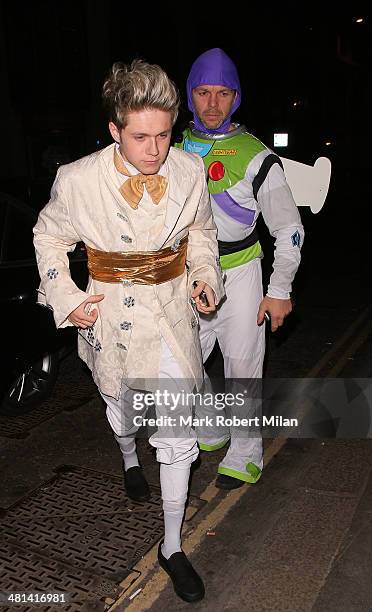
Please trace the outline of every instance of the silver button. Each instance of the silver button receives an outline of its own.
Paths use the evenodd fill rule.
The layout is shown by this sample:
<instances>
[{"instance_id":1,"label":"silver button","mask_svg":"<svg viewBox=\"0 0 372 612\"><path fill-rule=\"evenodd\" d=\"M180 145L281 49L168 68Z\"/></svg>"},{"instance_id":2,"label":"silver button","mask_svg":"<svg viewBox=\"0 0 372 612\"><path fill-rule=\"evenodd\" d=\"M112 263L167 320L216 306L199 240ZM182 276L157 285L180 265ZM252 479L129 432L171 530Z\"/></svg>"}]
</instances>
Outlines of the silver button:
<instances>
[{"instance_id":1,"label":"silver button","mask_svg":"<svg viewBox=\"0 0 372 612\"><path fill-rule=\"evenodd\" d=\"M125 321L120 324L120 328L125 331L127 331L132 328L132 323L128 321Z\"/></svg>"},{"instance_id":2,"label":"silver button","mask_svg":"<svg viewBox=\"0 0 372 612\"><path fill-rule=\"evenodd\" d=\"M123 301L124 305L128 307L129 308L135 305L135 299L132 297L125 297Z\"/></svg>"},{"instance_id":3,"label":"silver button","mask_svg":"<svg viewBox=\"0 0 372 612\"><path fill-rule=\"evenodd\" d=\"M119 342L116 343L117 348L119 348L123 350L127 350L127 347L123 344Z\"/></svg>"},{"instance_id":4,"label":"silver button","mask_svg":"<svg viewBox=\"0 0 372 612\"><path fill-rule=\"evenodd\" d=\"M58 271L54 268L52 268L48 270L47 273L48 278L52 280L52 279L56 279L58 275Z\"/></svg>"},{"instance_id":5,"label":"silver button","mask_svg":"<svg viewBox=\"0 0 372 612\"><path fill-rule=\"evenodd\" d=\"M172 252L173 251L176 251L179 247L181 240L180 238L177 238L171 247Z\"/></svg>"},{"instance_id":6,"label":"silver button","mask_svg":"<svg viewBox=\"0 0 372 612\"><path fill-rule=\"evenodd\" d=\"M122 282L123 287L132 287L134 283L133 282L129 280L124 279L120 282Z\"/></svg>"},{"instance_id":7,"label":"silver button","mask_svg":"<svg viewBox=\"0 0 372 612\"><path fill-rule=\"evenodd\" d=\"M121 235L121 237L122 241L129 244L132 243L132 238L130 236L126 235Z\"/></svg>"}]
</instances>

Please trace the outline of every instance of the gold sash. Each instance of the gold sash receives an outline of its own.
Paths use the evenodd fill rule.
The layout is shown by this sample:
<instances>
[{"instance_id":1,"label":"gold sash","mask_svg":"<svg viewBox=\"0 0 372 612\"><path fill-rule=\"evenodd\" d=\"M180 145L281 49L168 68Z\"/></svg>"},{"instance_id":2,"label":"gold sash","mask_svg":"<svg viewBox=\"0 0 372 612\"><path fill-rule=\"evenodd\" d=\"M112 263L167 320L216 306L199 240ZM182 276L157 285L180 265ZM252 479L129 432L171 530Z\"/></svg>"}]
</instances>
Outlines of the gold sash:
<instances>
[{"instance_id":1,"label":"gold sash","mask_svg":"<svg viewBox=\"0 0 372 612\"><path fill-rule=\"evenodd\" d=\"M94 249L86 246L88 257L88 266L89 272L92 278L101 282L114 283L119 283L124 280L128 280L134 283L150 285L155 284L160 284L176 278L184 273L185 269L188 238L186 235L181 241L178 248L170 247L156 251L120 252L107 252Z\"/></svg>"}]
</instances>

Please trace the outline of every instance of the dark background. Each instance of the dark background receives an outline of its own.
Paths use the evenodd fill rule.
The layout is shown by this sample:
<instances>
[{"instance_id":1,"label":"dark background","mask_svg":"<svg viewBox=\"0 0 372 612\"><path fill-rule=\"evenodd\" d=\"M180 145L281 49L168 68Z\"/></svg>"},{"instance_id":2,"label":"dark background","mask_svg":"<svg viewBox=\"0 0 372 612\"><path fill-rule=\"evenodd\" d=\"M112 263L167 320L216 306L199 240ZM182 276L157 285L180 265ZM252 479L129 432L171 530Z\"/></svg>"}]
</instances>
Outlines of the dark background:
<instances>
[{"instance_id":1,"label":"dark background","mask_svg":"<svg viewBox=\"0 0 372 612\"><path fill-rule=\"evenodd\" d=\"M334 164L334 177L342 179L343 188L364 178L370 167L371 120L371 25L367 15L353 4L350 10L310 9L295 3L278 3L271 7L258 3L235 3L230 12L211 3L144 3L90 0L33 0L25 4L4 0L0 4L1 155L0 176L3 188L7 181L20 189L23 182L34 189L36 184L50 183L58 164L68 162L110 143L105 117L101 109L100 92L105 75L113 61L131 62L136 56L161 65L177 83L185 100L184 86L192 61L202 52L211 47L221 46L237 64L243 88L243 102L234 119L245 122L249 130L272 147L274 131L289 131L289 148L277 150L281 155L312 164L319 155L328 155ZM180 117L181 122L190 116L184 102ZM355 22L361 15L363 23Z\"/></svg>"},{"instance_id":2,"label":"dark background","mask_svg":"<svg viewBox=\"0 0 372 612\"><path fill-rule=\"evenodd\" d=\"M354 3L342 10L331 7L311 9L297 2L277 3L271 6L263 3L237 3L221 9L213 3L127 3L114 0L34 0L25 4L4 0L0 4L1 159L0 168L0 190L16 195L38 210L47 202L50 188L58 166L101 148L111 141L101 103L101 88L106 74L114 61L130 62L137 57L160 64L176 82L182 94L183 102L176 130L191 116L185 103L185 82L192 63L199 54L212 47L222 47L237 64L243 91L242 104L234 118L245 123L249 131L273 148L273 132L289 132L289 147L276 149L279 155L312 165L321 154L332 160L332 177L326 205L317 216L302 207L301 212L307 236L303 252L302 272L296 283L307 283L306 270L328 257L338 274L347 261L350 271L356 261L364 283L370 285L371 234L368 219L371 206L370 182L372 126L370 118L372 99L372 46L371 17ZM270 249L264 263L270 268Z\"/></svg>"}]
</instances>

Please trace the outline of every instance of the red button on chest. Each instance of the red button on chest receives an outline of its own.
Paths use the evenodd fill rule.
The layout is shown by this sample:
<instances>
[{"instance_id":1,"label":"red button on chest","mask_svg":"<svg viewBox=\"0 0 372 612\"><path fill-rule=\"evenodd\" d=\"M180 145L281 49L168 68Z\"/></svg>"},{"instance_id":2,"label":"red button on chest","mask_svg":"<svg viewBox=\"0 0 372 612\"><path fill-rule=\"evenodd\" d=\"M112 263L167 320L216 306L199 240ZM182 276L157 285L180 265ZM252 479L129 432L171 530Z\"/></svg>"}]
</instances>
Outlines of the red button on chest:
<instances>
[{"instance_id":1,"label":"red button on chest","mask_svg":"<svg viewBox=\"0 0 372 612\"><path fill-rule=\"evenodd\" d=\"M220 161L213 161L208 168L208 175L210 179L214 181L218 181L222 179L224 176L225 172L225 168L222 162Z\"/></svg>"}]
</instances>

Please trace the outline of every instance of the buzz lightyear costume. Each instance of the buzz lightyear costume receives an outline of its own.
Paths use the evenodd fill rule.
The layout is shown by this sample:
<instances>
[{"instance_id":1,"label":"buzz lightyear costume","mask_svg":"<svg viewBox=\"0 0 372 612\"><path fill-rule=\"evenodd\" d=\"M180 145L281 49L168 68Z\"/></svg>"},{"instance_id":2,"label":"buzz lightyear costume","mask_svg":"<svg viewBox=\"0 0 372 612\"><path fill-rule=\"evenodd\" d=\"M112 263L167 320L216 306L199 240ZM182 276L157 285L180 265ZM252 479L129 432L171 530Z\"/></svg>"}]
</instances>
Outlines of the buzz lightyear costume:
<instances>
[{"instance_id":1,"label":"buzz lightyear costume","mask_svg":"<svg viewBox=\"0 0 372 612\"><path fill-rule=\"evenodd\" d=\"M256 223L260 212L275 242L275 256L267 296L278 299L289 299L292 282L300 262L300 250L305 236L299 213L284 174L281 159L256 138L249 133L244 125L231 124L230 118L240 104L241 94L239 79L235 65L221 49L212 49L202 54L193 64L187 82L188 104L194 115L194 120L184 132L181 147L187 151L201 155L205 164L213 214L218 230L220 264L225 276L226 299L211 318L200 316L200 335L204 363L218 340L224 360L225 380L261 379L265 347L265 325L257 326L257 313L263 297L261 265L262 251L256 229ZM219 427L209 427L208 434L198 438L201 450L214 450L221 447L231 438L229 448L218 469L218 473L254 484L260 477L263 466L262 437L258 434L235 432L233 428L227 433ZM220 85L236 91L236 97L230 114L218 129L206 131L193 107L192 90L201 85ZM250 405L245 407L246 416L257 415L257 400L251 399Z\"/></svg>"}]
</instances>

